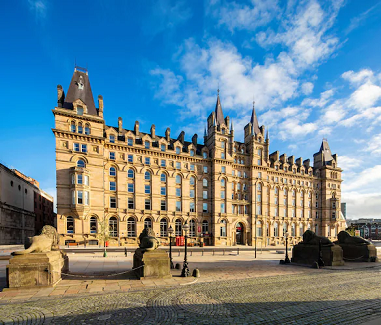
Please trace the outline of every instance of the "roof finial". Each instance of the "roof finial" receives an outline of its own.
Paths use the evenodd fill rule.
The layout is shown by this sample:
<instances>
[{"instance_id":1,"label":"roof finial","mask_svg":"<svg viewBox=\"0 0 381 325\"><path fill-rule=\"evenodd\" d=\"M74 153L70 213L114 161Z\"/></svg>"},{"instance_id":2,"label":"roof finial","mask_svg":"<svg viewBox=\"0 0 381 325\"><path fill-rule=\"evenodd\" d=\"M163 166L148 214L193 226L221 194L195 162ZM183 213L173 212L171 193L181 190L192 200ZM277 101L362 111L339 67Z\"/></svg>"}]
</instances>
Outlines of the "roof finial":
<instances>
[{"instance_id":1,"label":"roof finial","mask_svg":"<svg viewBox=\"0 0 381 325\"><path fill-rule=\"evenodd\" d=\"M220 89L219 88L219 82L218 80L218 84L217 95L219 96Z\"/></svg>"}]
</instances>

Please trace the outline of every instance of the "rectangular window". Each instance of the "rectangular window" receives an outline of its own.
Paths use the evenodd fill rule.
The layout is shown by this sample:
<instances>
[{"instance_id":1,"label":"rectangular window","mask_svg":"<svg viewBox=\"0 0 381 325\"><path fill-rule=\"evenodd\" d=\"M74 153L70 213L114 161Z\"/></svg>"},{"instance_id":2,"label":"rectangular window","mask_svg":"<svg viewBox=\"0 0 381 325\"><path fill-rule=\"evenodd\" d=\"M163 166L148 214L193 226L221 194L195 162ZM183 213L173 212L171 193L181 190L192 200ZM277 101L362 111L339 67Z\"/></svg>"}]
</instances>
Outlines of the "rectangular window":
<instances>
[{"instance_id":1,"label":"rectangular window","mask_svg":"<svg viewBox=\"0 0 381 325\"><path fill-rule=\"evenodd\" d=\"M276 206L275 208L275 216L279 216L278 212L278 208Z\"/></svg>"},{"instance_id":2,"label":"rectangular window","mask_svg":"<svg viewBox=\"0 0 381 325\"><path fill-rule=\"evenodd\" d=\"M161 211L166 211L166 200L161 200Z\"/></svg>"},{"instance_id":3,"label":"rectangular window","mask_svg":"<svg viewBox=\"0 0 381 325\"><path fill-rule=\"evenodd\" d=\"M161 151L164 152L166 151L166 145L165 144L161 144Z\"/></svg>"},{"instance_id":4,"label":"rectangular window","mask_svg":"<svg viewBox=\"0 0 381 325\"><path fill-rule=\"evenodd\" d=\"M225 153L223 151L221 154L221 159L225 159Z\"/></svg>"},{"instance_id":5,"label":"rectangular window","mask_svg":"<svg viewBox=\"0 0 381 325\"><path fill-rule=\"evenodd\" d=\"M315 205L316 207L317 209L318 207L318 203L317 201Z\"/></svg>"},{"instance_id":6,"label":"rectangular window","mask_svg":"<svg viewBox=\"0 0 381 325\"><path fill-rule=\"evenodd\" d=\"M114 135L110 135L109 139L110 141L110 143L115 143L115 136Z\"/></svg>"},{"instance_id":7,"label":"rectangular window","mask_svg":"<svg viewBox=\"0 0 381 325\"><path fill-rule=\"evenodd\" d=\"M276 196L274 202L277 206L278 204L278 198Z\"/></svg>"},{"instance_id":8,"label":"rectangular window","mask_svg":"<svg viewBox=\"0 0 381 325\"><path fill-rule=\"evenodd\" d=\"M235 171L233 169L232 174L233 178L235 175Z\"/></svg>"},{"instance_id":9,"label":"rectangular window","mask_svg":"<svg viewBox=\"0 0 381 325\"><path fill-rule=\"evenodd\" d=\"M235 212L235 205L232 205L232 214L236 213Z\"/></svg>"},{"instance_id":10,"label":"rectangular window","mask_svg":"<svg viewBox=\"0 0 381 325\"><path fill-rule=\"evenodd\" d=\"M151 200L149 199L145 199L145 210L151 210Z\"/></svg>"},{"instance_id":11,"label":"rectangular window","mask_svg":"<svg viewBox=\"0 0 381 325\"><path fill-rule=\"evenodd\" d=\"M83 191L77 191L77 204L83 204Z\"/></svg>"},{"instance_id":12,"label":"rectangular window","mask_svg":"<svg viewBox=\"0 0 381 325\"><path fill-rule=\"evenodd\" d=\"M85 193L85 205L89 205L89 192L87 191L83 193Z\"/></svg>"},{"instance_id":13,"label":"rectangular window","mask_svg":"<svg viewBox=\"0 0 381 325\"><path fill-rule=\"evenodd\" d=\"M284 198L284 205L287 205L287 200L288 199Z\"/></svg>"},{"instance_id":14,"label":"rectangular window","mask_svg":"<svg viewBox=\"0 0 381 325\"><path fill-rule=\"evenodd\" d=\"M284 217L287 217L287 209L283 209L284 213Z\"/></svg>"},{"instance_id":15,"label":"rectangular window","mask_svg":"<svg viewBox=\"0 0 381 325\"><path fill-rule=\"evenodd\" d=\"M81 147L81 151L84 153L88 152L87 151L87 145L86 144L82 144Z\"/></svg>"},{"instance_id":16,"label":"rectangular window","mask_svg":"<svg viewBox=\"0 0 381 325\"><path fill-rule=\"evenodd\" d=\"M85 185L89 186L89 176L85 175L84 179L85 181Z\"/></svg>"},{"instance_id":17,"label":"rectangular window","mask_svg":"<svg viewBox=\"0 0 381 325\"><path fill-rule=\"evenodd\" d=\"M320 218L319 217L318 211L316 211L316 219Z\"/></svg>"},{"instance_id":18,"label":"rectangular window","mask_svg":"<svg viewBox=\"0 0 381 325\"><path fill-rule=\"evenodd\" d=\"M203 193L203 199L207 199L208 197L208 192L204 190Z\"/></svg>"},{"instance_id":19,"label":"rectangular window","mask_svg":"<svg viewBox=\"0 0 381 325\"><path fill-rule=\"evenodd\" d=\"M226 172L226 167L224 166L221 167L221 172L225 174Z\"/></svg>"},{"instance_id":20,"label":"rectangular window","mask_svg":"<svg viewBox=\"0 0 381 325\"><path fill-rule=\"evenodd\" d=\"M259 158L257 161L258 166L259 165L261 165L261 160Z\"/></svg>"},{"instance_id":21,"label":"rectangular window","mask_svg":"<svg viewBox=\"0 0 381 325\"><path fill-rule=\"evenodd\" d=\"M238 171L238 177L241 177L242 173L241 175L241 171Z\"/></svg>"},{"instance_id":22,"label":"rectangular window","mask_svg":"<svg viewBox=\"0 0 381 325\"><path fill-rule=\"evenodd\" d=\"M194 198L195 196L195 190L191 189L190 192L190 198Z\"/></svg>"},{"instance_id":23,"label":"rectangular window","mask_svg":"<svg viewBox=\"0 0 381 325\"><path fill-rule=\"evenodd\" d=\"M161 160L161 167L166 167L166 160Z\"/></svg>"},{"instance_id":24,"label":"rectangular window","mask_svg":"<svg viewBox=\"0 0 381 325\"><path fill-rule=\"evenodd\" d=\"M72 204L74 205L76 201L75 200L75 191L72 191Z\"/></svg>"},{"instance_id":25,"label":"rectangular window","mask_svg":"<svg viewBox=\"0 0 381 325\"><path fill-rule=\"evenodd\" d=\"M248 214L248 207L246 204L244 207L244 213L247 214Z\"/></svg>"},{"instance_id":26,"label":"rectangular window","mask_svg":"<svg viewBox=\"0 0 381 325\"><path fill-rule=\"evenodd\" d=\"M145 163L146 165L150 165L150 158L148 157L145 158Z\"/></svg>"},{"instance_id":27,"label":"rectangular window","mask_svg":"<svg viewBox=\"0 0 381 325\"><path fill-rule=\"evenodd\" d=\"M133 161L133 155L128 155L127 158L128 158L128 162L132 163Z\"/></svg>"},{"instance_id":28,"label":"rectangular window","mask_svg":"<svg viewBox=\"0 0 381 325\"><path fill-rule=\"evenodd\" d=\"M221 213L225 213L225 203L221 203Z\"/></svg>"},{"instance_id":29,"label":"rectangular window","mask_svg":"<svg viewBox=\"0 0 381 325\"><path fill-rule=\"evenodd\" d=\"M134 193L134 184L132 183L128 183L128 192L130 193Z\"/></svg>"},{"instance_id":30,"label":"rectangular window","mask_svg":"<svg viewBox=\"0 0 381 325\"><path fill-rule=\"evenodd\" d=\"M115 152L110 152L109 155L109 159L114 160L115 160Z\"/></svg>"},{"instance_id":31,"label":"rectangular window","mask_svg":"<svg viewBox=\"0 0 381 325\"><path fill-rule=\"evenodd\" d=\"M83 184L83 178L82 174L78 174L80 175L77 175L77 184Z\"/></svg>"},{"instance_id":32,"label":"rectangular window","mask_svg":"<svg viewBox=\"0 0 381 325\"><path fill-rule=\"evenodd\" d=\"M257 215L261 215L262 214L261 211L261 206L259 205L257 205Z\"/></svg>"},{"instance_id":33,"label":"rectangular window","mask_svg":"<svg viewBox=\"0 0 381 325\"><path fill-rule=\"evenodd\" d=\"M128 198L128 209L134 209L134 198Z\"/></svg>"},{"instance_id":34,"label":"rectangular window","mask_svg":"<svg viewBox=\"0 0 381 325\"><path fill-rule=\"evenodd\" d=\"M190 202L190 212L195 212L195 202Z\"/></svg>"},{"instance_id":35,"label":"rectangular window","mask_svg":"<svg viewBox=\"0 0 381 325\"><path fill-rule=\"evenodd\" d=\"M132 146L133 144L133 139L132 138L128 138L127 141L127 145Z\"/></svg>"},{"instance_id":36,"label":"rectangular window","mask_svg":"<svg viewBox=\"0 0 381 325\"><path fill-rule=\"evenodd\" d=\"M207 203L203 203L203 212L206 212L204 213L208 212L208 204Z\"/></svg>"},{"instance_id":37,"label":"rectangular window","mask_svg":"<svg viewBox=\"0 0 381 325\"><path fill-rule=\"evenodd\" d=\"M145 141L144 145L145 143L145 148L148 149L150 148L150 142L149 141Z\"/></svg>"},{"instance_id":38,"label":"rectangular window","mask_svg":"<svg viewBox=\"0 0 381 325\"><path fill-rule=\"evenodd\" d=\"M335 219L336 217L336 213L334 210L332 213L332 219Z\"/></svg>"},{"instance_id":39,"label":"rectangular window","mask_svg":"<svg viewBox=\"0 0 381 325\"><path fill-rule=\"evenodd\" d=\"M73 150L77 152L81 151L80 150L80 147L78 143L74 143L73 146Z\"/></svg>"},{"instance_id":40,"label":"rectangular window","mask_svg":"<svg viewBox=\"0 0 381 325\"><path fill-rule=\"evenodd\" d=\"M161 194L162 195L166 195L166 187L161 187L160 195Z\"/></svg>"},{"instance_id":41,"label":"rectangular window","mask_svg":"<svg viewBox=\"0 0 381 325\"><path fill-rule=\"evenodd\" d=\"M181 169L181 163L180 162L176 162L176 169Z\"/></svg>"},{"instance_id":42,"label":"rectangular window","mask_svg":"<svg viewBox=\"0 0 381 325\"><path fill-rule=\"evenodd\" d=\"M194 164L190 164L190 169L191 171L195 171L195 165Z\"/></svg>"},{"instance_id":43,"label":"rectangular window","mask_svg":"<svg viewBox=\"0 0 381 325\"><path fill-rule=\"evenodd\" d=\"M177 197L181 197L181 188L176 188L176 195Z\"/></svg>"},{"instance_id":44,"label":"rectangular window","mask_svg":"<svg viewBox=\"0 0 381 325\"><path fill-rule=\"evenodd\" d=\"M208 173L208 168L209 167L205 166L203 167L203 171L205 174Z\"/></svg>"},{"instance_id":45,"label":"rectangular window","mask_svg":"<svg viewBox=\"0 0 381 325\"><path fill-rule=\"evenodd\" d=\"M117 207L116 202L116 197L110 197L110 208L116 208Z\"/></svg>"},{"instance_id":46,"label":"rectangular window","mask_svg":"<svg viewBox=\"0 0 381 325\"><path fill-rule=\"evenodd\" d=\"M225 199L225 191L221 191L221 199Z\"/></svg>"},{"instance_id":47,"label":"rectangular window","mask_svg":"<svg viewBox=\"0 0 381 325\"><path fill-rule=\"evenodd\" d=\"M149 185L145 185L145 194L150 194L151 192L151 186Z\"/></svg>"},{"instance_id":48,"label":"rectangular window","mask_svg":"<svg viewBox=\"0 0 381 325\"><path fill-rule=\"evenodd\" d=\"M180 212L181 210L181 201L176 201L176 211Z\"/></svg>"},{"instance_id":49,"label":"rectangular window","mask_svg":"<svg viewBox=\"0 0 381 325\"><path fill-rule=\"evenodd\" d=\"M113 181L109 183L109 187L110 191L116 191L116 182L113 182Z\"/></svg>"}]
</instances>

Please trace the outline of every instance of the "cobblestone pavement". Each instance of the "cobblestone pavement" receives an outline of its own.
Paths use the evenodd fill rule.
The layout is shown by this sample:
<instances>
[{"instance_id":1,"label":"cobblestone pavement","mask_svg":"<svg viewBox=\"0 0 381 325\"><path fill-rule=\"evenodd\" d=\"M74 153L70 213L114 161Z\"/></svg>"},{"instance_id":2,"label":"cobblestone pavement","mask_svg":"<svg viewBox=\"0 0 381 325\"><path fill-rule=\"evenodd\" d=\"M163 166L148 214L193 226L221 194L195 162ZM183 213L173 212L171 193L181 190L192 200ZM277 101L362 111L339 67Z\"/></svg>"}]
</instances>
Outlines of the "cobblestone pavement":
<instances>
[{"instance_id":1,"label":"cobblestone pavement","mask_svg":"<svg viewBox=\"0 0 381 325\"><path fill-rule=\"evenodd\" d=\"M97 294L78 294L69 297L62 294L56 297L34 297L26 301L0 299L0 324L127 324L359 324L381 317L381 272L379 267L369 269L345 270L333 270L323 269L308 273L197 283L174 287L148 288L134 290Z\"/></svg>"}]
</instances>

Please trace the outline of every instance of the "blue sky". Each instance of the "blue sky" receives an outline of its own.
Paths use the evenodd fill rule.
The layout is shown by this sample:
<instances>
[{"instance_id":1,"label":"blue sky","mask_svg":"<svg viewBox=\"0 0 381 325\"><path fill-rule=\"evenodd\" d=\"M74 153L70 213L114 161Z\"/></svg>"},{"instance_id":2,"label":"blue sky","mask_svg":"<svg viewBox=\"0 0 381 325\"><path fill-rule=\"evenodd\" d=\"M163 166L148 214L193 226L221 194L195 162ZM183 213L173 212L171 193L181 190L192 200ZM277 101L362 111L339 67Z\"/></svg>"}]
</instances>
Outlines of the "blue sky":
<instances>
[{"instance_id":1,"label":"blue sky","mask_svg":"<svg viewBox=\"0 0 381 325\"><path fill-rule=\"evenodd\" d=\"M328 1L272 1L258 0L236 1L214 0L173 1L169 0L147 1L65 1L28 0L22 1L1 1L1 76L0 162L12 168L16 168L39 181L42 188L55 196L55 143L51 128L55 127L52 111L56 104L56 85L61 84L66 92L76 63L88 68L94 96L103 95L105 120L108 125L117 125L117 117L122 116L124 128L132 129L135 120L140 120L141 130L147 132L154 122L158 134L164 135L165 129L170 126L174 137L184 130L189 140L195 132L202 136L207 116L214 109L218 85L224 114L233 118L237 140L242 142L243 126L248 123L254 97L260 124L270 129L270 150L311 159L320 146L323 137L327 138L332 151L339 155L339 164L344 170L343 196L349 218L366 217L380 217L381 199L381 60L381 1L332 0Z\"/></svg>"}]
</instances>

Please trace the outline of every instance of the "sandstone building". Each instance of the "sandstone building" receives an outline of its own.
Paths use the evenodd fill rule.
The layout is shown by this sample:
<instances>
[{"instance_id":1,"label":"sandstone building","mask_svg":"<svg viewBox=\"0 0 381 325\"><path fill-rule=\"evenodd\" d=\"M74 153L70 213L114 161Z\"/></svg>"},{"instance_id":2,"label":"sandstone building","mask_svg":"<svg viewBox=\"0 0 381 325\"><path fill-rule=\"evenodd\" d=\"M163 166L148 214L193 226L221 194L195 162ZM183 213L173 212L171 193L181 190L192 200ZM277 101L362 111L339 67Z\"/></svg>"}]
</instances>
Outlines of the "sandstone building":
<instances>
[{"instance_id":1,"label":"sandstone building","mask_svg":"<svg viewBox=\"0 0 381 325\"><path fill-rule=\"evenodd\" d=\"M196 133L190 142L186 141L184 131L174 138L168 127L164 136L156 134L155 125L151 126L150 133L141 132L137 120L132 130L125 129L119 117L117 126L107 126L103 117L103 97L98 95L98 108L94 102L87 70L76 67L66 95L62 87L57 85L58 105L53 111L55 122L57 185L57 225L62 244L71 243L102 244L97 234L107 228L111 237L109 245L136 245L138 236L144 227L152 227L164 243L168 241L167 229L171 225L177 236L182 235L182 226L186 220L190 226L191 243L203 242L207 245L227 245L244 244L253 245L256 241L264 246L282 244L287 231L292 242L299 241L304 231L310 229L332 238L345 227L345 221L340 212L341 194L341 170L338 166L338 156L332 155L327 141L323 140L320 149L314 156L313 167L309 161L269 151L270 140L264 126L259 127L254 107L251 118L244 130L244 142L235 141L233 123L228 116L224 117L219 94L215 109L208 117L204 136L201 142Z\"/></svg>"},{"instance_id":2,"label":"sandstone building","mask_svg":"<svg viewBox=\"0 0 381 325\"><path fill-rule=\"evenodd\" d=\"M27 238L39 233L43 226L47 224L54 226L56 217L53 211L53 198L48 194L39 188L39 183L35 180L23 174L15 169L10 169L0 163L0 245L26 244Z\"/></svg>"}]
</instances>

